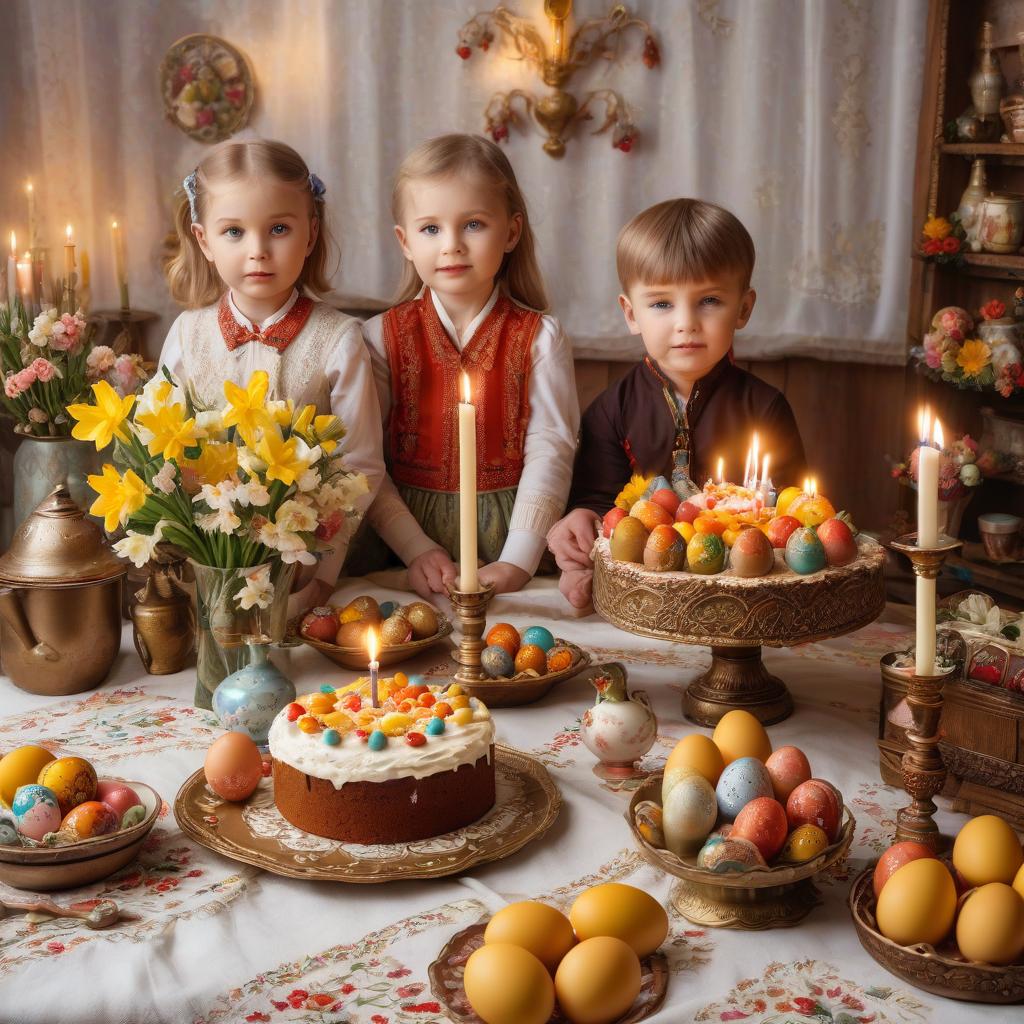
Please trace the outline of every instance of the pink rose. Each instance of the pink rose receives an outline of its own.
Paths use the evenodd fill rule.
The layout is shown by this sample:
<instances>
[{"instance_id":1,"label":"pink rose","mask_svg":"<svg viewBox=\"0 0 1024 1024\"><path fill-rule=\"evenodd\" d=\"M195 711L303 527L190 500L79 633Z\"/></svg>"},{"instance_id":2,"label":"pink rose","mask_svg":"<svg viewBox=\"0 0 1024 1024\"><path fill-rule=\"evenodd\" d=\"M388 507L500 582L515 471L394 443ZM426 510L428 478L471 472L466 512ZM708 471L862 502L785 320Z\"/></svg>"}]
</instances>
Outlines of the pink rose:
<instances>
[{"instance_id":1,"label":"pink rose","mask_svg":"<svg viewBox=\"0 0 1024 1024\"><path fill-rule=\"evenodd\" d=\"M7 398L14 399L20 395L23 389L19 385L16 374L11 374L4 380L4 392Z\"/></svg>"},{"instance_id":2,"label":"pink rose","mask_svg":"<svg viewBox=\"0 0 1024 1024\"><path fill-rule=\"evenodd\" d=\"M31 387L37 379L35 371L31 364L15 374L15 378L18 383L19 388L23 391Z\"/></svg>"},{"instance_id":3,"label":"pink rose","mask_svg":"<svg viewBox=\"0 0 1024 1024\"><path fill-rule=\"evenodd\" d=\"M35 373L36 379L44 383L49 382L54 376L56 372L55 366L50 362L42 357L38 357L31 363L29 368Z\"/></svg>"}]
</instances>

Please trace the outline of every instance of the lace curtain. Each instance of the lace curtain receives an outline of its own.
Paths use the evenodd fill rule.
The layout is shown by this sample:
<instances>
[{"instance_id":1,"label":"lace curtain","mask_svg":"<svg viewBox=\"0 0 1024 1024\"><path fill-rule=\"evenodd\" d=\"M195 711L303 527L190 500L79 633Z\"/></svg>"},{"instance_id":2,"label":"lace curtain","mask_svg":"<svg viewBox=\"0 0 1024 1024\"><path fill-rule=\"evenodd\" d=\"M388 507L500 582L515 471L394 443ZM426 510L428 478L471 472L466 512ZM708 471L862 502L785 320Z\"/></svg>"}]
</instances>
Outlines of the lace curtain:
<instances>
[{"instance_id":1,"label":"lace curtain","mask_svg":"<svg viewBox=\"0 0 1024 1024\"><path fill-rule=\"evenodd\" d=\"M577 135L560 162L546 156L537 137L513 133L507 148L528 199L556 315L565 323L578 356L629 360L640 350L625 331L615 298L614 241L621 224L646 205L681 194L726 204L746 223L757 245L757 308L736 349L741 357L807 356L897 363L903 359L914 148L924 55L927 0L631 0L632 9L656 28L663 65L650 72L638 61L642 40L631 36L621 63L588 68L572 79L571 91L614 87L629 101L642 135L628 156L612 149L608 136ZM496 89L543 87L527 67L490 52L463 62L455 54L457 28L492 0L8 0L0 6L0 121L5 142L0 230L27 230L23 183L30 176L37 186L40 231L58 259L64 224L70 221L91 259L93 308L116 306L109 224L113 216L125 223L133 304L162 314L149 346L158 346L175 313L158 265L175 187L205 151L164 119L157 81L159 60L176 38L198 31L224 36L249 56L256 74L258 101L245 134L280 138L295 146L325 182L342 258L334 282L337 294L387 299L397 282L400 260L388 213L391 176L403 153L421 138L448 131L480 131L486 101ZM536 18L546 35L541 0L509 0L514 9ZM608 0L576 0L578 19L604 14Z\"/></svg>"}]
</instances>

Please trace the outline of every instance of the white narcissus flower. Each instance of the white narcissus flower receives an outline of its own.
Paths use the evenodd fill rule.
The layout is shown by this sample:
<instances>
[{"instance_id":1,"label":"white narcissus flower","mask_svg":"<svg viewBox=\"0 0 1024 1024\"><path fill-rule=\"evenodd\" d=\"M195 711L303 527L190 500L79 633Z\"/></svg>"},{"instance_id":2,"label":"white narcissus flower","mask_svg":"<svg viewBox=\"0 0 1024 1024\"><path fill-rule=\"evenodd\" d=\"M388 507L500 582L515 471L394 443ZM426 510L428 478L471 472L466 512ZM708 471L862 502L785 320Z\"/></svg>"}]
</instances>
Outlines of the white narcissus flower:
<instances>
[{"instance_id":1,"label":"white narcissus flower","mask_svg":"<svg viewBox=\"0 0 1024 1024\"><path fill-rule=\"evenodd\" d=\"M166 461L157 474L153 477L152 484L164 494L171 494L176 488L176 468L174 463Z\"/></svg>"},{"instance_id":2,"label":"white narcissus flower","mask_svg":"<svg viewBox=\"0 0 1024 1024\"><path fill-rule=\"evenodd\" d=\"M29 342L38 347L46 347L54 329L54 322L57 318L56 308L39 313L28 336Z\"/></svg>"},{"instance_id":3,"label":"white narcissus flower","mask_svg":"<svg viewBox=\"0 0 1024 1024\"><path fill-rule=\"evenodd\" d=\"M270 503L270 497L268 489L257 480L250 480L245 482L241 482L236 485L231 493L232 499L243 507L262 507Z\"/></svg>"},{"instance_id":4,"label":"white narcissus flower","mask_svg":"<svg viewBox=\"0 0 1024 1024\"><path fill-rule=\"evenodd\" d=\"M209 532L219 531L227 535L232 535L241 526L241 520L228 506L209 514L202 514L195 517L195 521L200 528Z\"/></svg>"},{"instance_id":5,"label":"white narcissus flower","mask_svg":"<svg viewBox=\"0 0 1024 1024\"><path fill-rule=\"evenodd\" d=\"M161 539L165 521L161 520L156 525L152 534L148 535L129 530L124 538L116 542L112 547L119 556L129 559L138 568L144 567L153 557L157 544Z\"/></svg>"},{"instance_id":6,"label":"white narcissus flower","mask_svg":"<svg viewBox=\"0 0 1024 1024\"><path fill-rule=\"evenodd\" d=\"M367 494L369 490L367 480L364 474L358 473L349 473L335 476L323 486L316 497L317 505L323 510L329 512L349 512L353 510L359 498Z\"/></svg>"},{"instance_id":7,"label":"white narcissus flower","mask_svg":"<svg viewBox=\"0 0 1024 1024\"><path fill-rule=\"evenodd\" d=\"M197 412L195 416L198 435L212 441L224 441L227 436L227 430L223 427L221 410Z\"/></svg>"},{"instance_id":8,"label":"white narcissus flower","mask_svg":"<svg viewBox=\"0 0 1024 1024\"><path fill-rule=\"evenodd\" d=\"M263 544L276 550L280 553L282 561L286 563L299 562L306 565L312 565L316 563L317 559L307 548L302 538L297 534L281 529L276 523L267 522L262 527L259 534L259 539Z\"/></svg>"},{"instance_id":9,"label":"white narcissus flower","mask_svg":"<svg viewBox=\"0 0 1024 1024\"><path fill-rule=\"evenodd\" d=\"M289 500L282 503L277 512L276 523L281 530L295 533L316 531L317 523L317 516L314 510L294 500Z\"/></svg>"},{"instance_id":10,"label":"white narcissus flower","mask_svg":"<svg viewBox=\"0 0 1024 1024\"><path fill-rule=\"evenodd\" d=\"M295 456L297 460L303 462L307 466L311 466L321 458L322 454L322 448L318 445L310 447L301 436L296 434L291 436L295 443Z\"/></svg>"},{"instance_id":11,"label":"white narcissus flower","mask_svg":"<svg viewBox=\"0 0 1024 1024\"><path fill-rule=\"evenodd\" d=\"M296 485L299 491L305 494L312 491L318 487L320 483L320 475L317 469L313 468L308 468L296 479Z\"/></svg>"},{"instance_id":12,"label":"white narcissus flower","mask_svg":"<svg viewBox=\"0 0 1024 1024\"><path fill-rule=\"evenodd\" d=\"M265 609L269 607L273 599L275 590L274 586L270 579L270 566L262 565L246 573L246 583L236 596L235 600L243 610L249 610L254 607Z\"/></svg>"},{"instance_id":13,"label":"white narcissus flower","mask_svg":"<svg viewBox=\"0 0 1024 1024\"><path fill-rule=\"evenodd\" d=\"M198 494L193 497L193 502L205 501L210 508L216 511L230 511L234 496L236 482L229 478L217 484L203 484Z\"/></svg>"},{"instance_id":14,"label":"white narcissus flower","mask_svg":"<svg viewBox=\"0 0 1024 1024\"><path fill-rule=\"evenodd\" d=\"M258 476L263 474L267 468L267 464L254 453L250 448L242 446L238 448L237 458L239 466L243 469L251 476Z\"/></svg>"}]
</instances>

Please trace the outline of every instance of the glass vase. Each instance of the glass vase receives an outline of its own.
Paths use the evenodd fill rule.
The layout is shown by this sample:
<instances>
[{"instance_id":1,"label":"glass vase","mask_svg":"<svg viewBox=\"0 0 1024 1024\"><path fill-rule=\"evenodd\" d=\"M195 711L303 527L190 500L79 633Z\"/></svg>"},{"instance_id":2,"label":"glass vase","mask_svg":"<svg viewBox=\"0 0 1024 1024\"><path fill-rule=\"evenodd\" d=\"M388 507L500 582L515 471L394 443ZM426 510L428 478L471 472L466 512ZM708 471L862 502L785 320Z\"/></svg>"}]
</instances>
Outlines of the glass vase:
<instances>
[{"instance_id":1,"label":"glass vase","mask_svg":"<svg viewBox=\"0 0 1024 1024\"><path fill-rule=\"evenodd\" d=\"M213 693L222 680L249 664L248 642L253 641L265 644L281 642L286 632L287 602L295 570L295 563L286 564L277 559L259 566L240 568L221 568L202 565L190 560L195 573L197 609L197 678L194 701L196 706L212 711ZM262 570L268 572L273 591L267 608L242 608L240 598L252 575Z\"/></svg>"}]
</instances>

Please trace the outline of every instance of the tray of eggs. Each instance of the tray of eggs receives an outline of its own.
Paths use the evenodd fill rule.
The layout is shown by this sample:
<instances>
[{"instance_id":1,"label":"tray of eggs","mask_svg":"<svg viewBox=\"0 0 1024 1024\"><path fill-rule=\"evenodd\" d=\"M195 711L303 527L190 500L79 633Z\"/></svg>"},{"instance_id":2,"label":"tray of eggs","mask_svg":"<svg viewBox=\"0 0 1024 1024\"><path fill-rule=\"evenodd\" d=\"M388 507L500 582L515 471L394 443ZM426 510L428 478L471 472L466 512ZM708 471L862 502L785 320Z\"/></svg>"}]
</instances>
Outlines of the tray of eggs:
<instances>
[{"instance_id":1,"label":"tray of eggs","mask_svg":"<svg viewBox=\"0 0 1024 1024\"><path fill-rule=\"evenodd\" d=\"M970 1001L1006 1004L1024 1002L1024 854L1019 837L1005 820L992 814L970 819L957 834L949 860L939 858L928 846L917 842L897 842L855 880L848 901L861 944L872 957L892 973L922 989L944 997Z\"/></svg>"},{"instance_id":2,"label":"tray of eggs","mask_svg":"<svg viewBox=\"0 0 1024 1024\"><path fill-rule=\"evenodd\" d=\"M615 506L604 516L603 531L613 560L640 564L654 572L686 571L707 576L727 572L742 578L763 577L777 569L776 552L781 556L780 570L786 568L799 575L810 575L825 568L846 566L857 559L860 550L848 515L837 512L826 496L806 493L795 487L784 488L773 508L741 507L742 488L731 485L709 485L712 491L683 502L669 486L654 490L650 497L637 499L628 510ZM715 495L728 489L736 493L726 497Z\"/></svg>"},{"instance_id":3,"label":"tray of eggs","mask_svg":"<svg viewBox=\"0 0 1024 1024\"><path fill-rule=\"evenodd\" d=\"M666 911L651 895L635 887L618 883L605 883L586 890L577 897L567 915L549 904L536 901L512 902L486 921L473 925L454 936L427 970L433 994L450 1018L463 1024L544 1024L550 1021L574 1024L633 1024L654 1014L664 1002L668 981L668 962L659 948L667 937L669 924Z\"/></svg>"},{"instance_id":4,"label":"tray of eggs","mask_svg":"<svg viewBox=\"0 0 1024 1024\"><path fill-rule=\"evenodd\" d=\"M365 669L368 663L367 632L371 627L377 631L380 643L378 661L382 667L399 663L438 643L452 632L452 625L445 615L426 602L418 601L404 606L392 601L378 602L372 596L364 595L355 598L343 607L329 606L314 608L303 617L298 628L298 637L340 666L352 669Z\"/></svg>"},{"instance_id":5,"label":"tray of eggs","mask_svg":"<svg viewBox=\"0 0 1024 1024\"><path fill-rule=\"evenodd\" d=\"M591 655L575 644L555 636L546 626L532 625L521 631L511 624L502 622L489 627L485 637L485 647L481 654L481 668L486 678L482 680L468 679L461 675L455 676L467 693L483 701L490 707L500 708L525 705L539 699L555 685L574 676L590 664Z\"/></svg>"},{"instance_id":6,"label":"tray of eggs","mask_svg":"<svg viewBox=\"0 0 1024 1024\"><path fill-rule=\"evenodd\" d=\"M41 746L25 745L7 753L0 761L0 797L5 811L0 820L0 880L16 888L49 891L80 886L105 878L134 859L155 822L163 803L157 793L145 783L115 779L99 779L93 766L84 758L73 756L58 757Z\"/></svg>"},{"instance_id":7,"label":"tray of eggs","mask_svg":"<svg viewBox=\"0 0 1024 1024\"><path fill-rule=\"evenodd\" d=\"M633 795L626 817L641 852L650 862L681 880L673 895L674 906L687 919L703 926L757 929L795 925L821 901L811 880L847 855L856 824L837 788L825 780L813 777L807 756L795 746L784 746L774 751L763 725L749 712L735 709L721 718L711 738L701 732L687 735L674 747L663 772L649 777Z\"/></svg>"}]
</instances>

